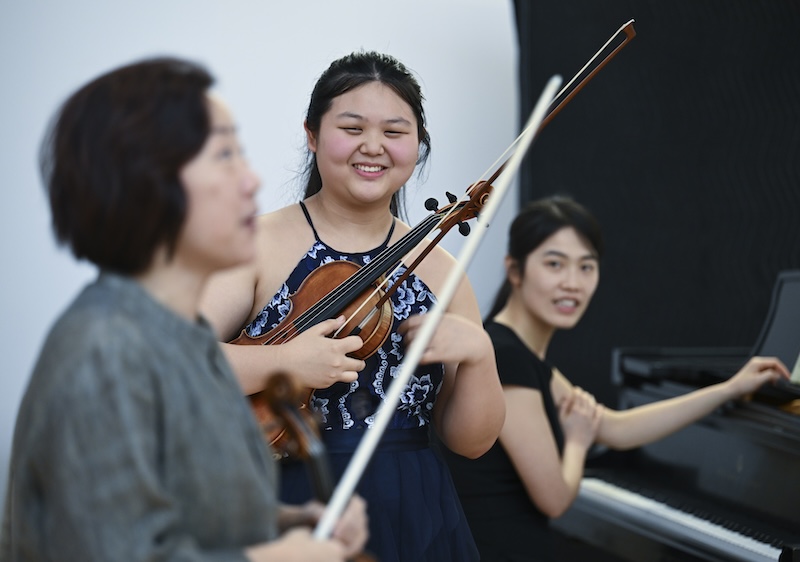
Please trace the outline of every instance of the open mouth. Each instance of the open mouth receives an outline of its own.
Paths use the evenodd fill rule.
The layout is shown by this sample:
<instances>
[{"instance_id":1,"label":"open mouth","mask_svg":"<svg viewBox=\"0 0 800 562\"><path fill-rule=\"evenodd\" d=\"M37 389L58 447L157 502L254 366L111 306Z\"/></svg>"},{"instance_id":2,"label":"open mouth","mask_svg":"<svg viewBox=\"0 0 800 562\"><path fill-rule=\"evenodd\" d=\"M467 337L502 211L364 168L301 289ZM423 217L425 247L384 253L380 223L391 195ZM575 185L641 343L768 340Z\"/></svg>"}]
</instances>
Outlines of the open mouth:
<instances>
[{"instance_id":1,"label":"open mouth","mask_svg":"<svg viewBox=\"0 0 800 562\"><path fill-rule=\"evenodd\" d=\"M383 171L386 167L378 165L372 165L354 164L354 168L360 171L367 173L377 173Z\"/></svg>"}]
</instances>

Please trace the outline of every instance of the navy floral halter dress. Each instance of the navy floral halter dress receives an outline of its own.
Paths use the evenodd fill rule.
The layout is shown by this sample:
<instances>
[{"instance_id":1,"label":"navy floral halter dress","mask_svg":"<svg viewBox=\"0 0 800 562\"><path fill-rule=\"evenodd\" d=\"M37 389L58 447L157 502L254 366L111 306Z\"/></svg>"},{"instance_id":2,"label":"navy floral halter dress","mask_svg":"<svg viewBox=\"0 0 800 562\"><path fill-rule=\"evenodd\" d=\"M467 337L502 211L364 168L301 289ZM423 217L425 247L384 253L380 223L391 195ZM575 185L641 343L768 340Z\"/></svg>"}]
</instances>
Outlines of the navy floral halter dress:
<instances>
[{"instance_id":1,"label":"navy floral halter dress","mask_svg":"<svg viewBox=\"0 0 800 562\"><path fill-rule=\"evenodd\" d=\"M370 538L367 548L380 562L473 561L479 557L447 468L429 444L433 407L443 379L443 364L421 365L411 378L388 427L357 488L358 493L366 499L370 525ZM413 272L391 296L394 315L392 330L384 345L366 361L366 367L353 383L337 383L326 389L315 390L309 404L322 418L322 434L335 480L341 477L364 432L373 425L375 413L399 370L404 353L402 338L396 331L399 324L410 316L427 312L436 301L435 296ZM347 254L334 250L320 240L306 207L299 203L314 234L315 241L273 298L246 328L248 335L255 337L272 329L286 316L290 308L289 296L295 293L305 278L321 265L337 260L347 260L363 266L387 247L395 224L382 245L366 253ZM284 460L281 465L281 500L296 504L312 499L313 495L307 469L300 461ZM390 285L406 270L402 267L391 276Z\"/></svg>"}]
</instances>

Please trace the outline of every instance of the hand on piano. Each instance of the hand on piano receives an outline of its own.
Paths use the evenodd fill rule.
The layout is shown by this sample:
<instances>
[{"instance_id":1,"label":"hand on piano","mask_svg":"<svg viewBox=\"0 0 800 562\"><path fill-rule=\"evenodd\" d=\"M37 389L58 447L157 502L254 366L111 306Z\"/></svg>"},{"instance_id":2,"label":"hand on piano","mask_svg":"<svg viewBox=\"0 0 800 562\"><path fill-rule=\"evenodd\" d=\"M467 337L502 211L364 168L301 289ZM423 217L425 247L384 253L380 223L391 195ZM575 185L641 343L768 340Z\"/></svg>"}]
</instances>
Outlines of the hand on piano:
<instances>
[{"instance_id":1,"label":"hand on piano","mask_svg":"<svg viewBox=\"0 0 800 562\"><path fill-rule=\"evenodd\" d=\"M772 357L752 357L739 371L725 383L731 391L731 398L738 398L752 393L768 382L773 384L782 379L789 380L790 374L787 368L778 358Z\"/></svg>"},{"instance_id":2,"label":"hand on piano","mask_svg":"<svg viewBox=\"0 0 800 562\"><path fill-rule=\"evenodd\" d=\"M573 386L570 394L563 399L559 405L559 417L565 439L582 445L588 448L595 440L602 416L603 406L597 403L593 395L579 387Z\"/></svg>"}]
</instances>

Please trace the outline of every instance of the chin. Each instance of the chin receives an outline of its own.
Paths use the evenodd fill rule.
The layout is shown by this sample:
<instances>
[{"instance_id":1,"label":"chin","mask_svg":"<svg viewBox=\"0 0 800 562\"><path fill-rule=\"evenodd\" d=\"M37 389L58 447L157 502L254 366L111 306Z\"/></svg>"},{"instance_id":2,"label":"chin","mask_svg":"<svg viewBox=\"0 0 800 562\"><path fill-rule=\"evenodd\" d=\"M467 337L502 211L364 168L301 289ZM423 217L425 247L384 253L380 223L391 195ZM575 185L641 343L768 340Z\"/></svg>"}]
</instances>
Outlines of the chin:
<instances>
[{"instance_id":1,"label":"chin","mask_svg":"<svg viewBox=\"0 0 800 562\"><path fill-rule=\"evenodd\" d=\"M223 270L245 265L251 262L255 257L255 251L247 253L239 251L236 252L232 252L225 256L225 259L217 260L215 270Z\"/></svg>"},{"instance_id":2,"label":"chin","mask_svg":"<svg viewBox=\"0 0 800 562\"><path fill-rule=\"evenodd\" d=\"M579 322L581 318L581 315L575 317L563 318L563 317L558 319L552 323L553 327L560 330L568 330L574 328Z\"/></svg>"}]
</instances>

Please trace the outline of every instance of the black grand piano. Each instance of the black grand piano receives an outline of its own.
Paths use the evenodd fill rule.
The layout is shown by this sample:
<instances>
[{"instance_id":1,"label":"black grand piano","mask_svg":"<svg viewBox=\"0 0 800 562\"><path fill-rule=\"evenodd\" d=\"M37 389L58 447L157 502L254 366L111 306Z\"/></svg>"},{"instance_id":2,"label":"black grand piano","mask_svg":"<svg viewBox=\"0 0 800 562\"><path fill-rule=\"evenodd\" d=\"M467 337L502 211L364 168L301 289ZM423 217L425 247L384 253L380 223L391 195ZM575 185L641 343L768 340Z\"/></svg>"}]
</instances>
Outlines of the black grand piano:
<instances>
[{"instance_id":1,"label":"black grand piano","mask_svg":"<svg viewBox=\"0 0 800 562\"><path fill-rule=\"evenodd\" d=\"M658 442L628 452L594 450L587 467L578 498L569 511L552 525L563 538L562 545L578 544L595 559L636 561L800 561L800 384L788 383L765 388L746 400L728 403L702 420ZM674 396L729 378L752 355L777 355L791 369L800 369L800 271L781 272L773 292L769 314L754 348L617 348L612 354L612 380L619 388L620 410Z\"/></svg>"}]
</instances>

